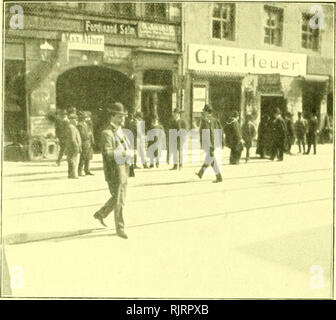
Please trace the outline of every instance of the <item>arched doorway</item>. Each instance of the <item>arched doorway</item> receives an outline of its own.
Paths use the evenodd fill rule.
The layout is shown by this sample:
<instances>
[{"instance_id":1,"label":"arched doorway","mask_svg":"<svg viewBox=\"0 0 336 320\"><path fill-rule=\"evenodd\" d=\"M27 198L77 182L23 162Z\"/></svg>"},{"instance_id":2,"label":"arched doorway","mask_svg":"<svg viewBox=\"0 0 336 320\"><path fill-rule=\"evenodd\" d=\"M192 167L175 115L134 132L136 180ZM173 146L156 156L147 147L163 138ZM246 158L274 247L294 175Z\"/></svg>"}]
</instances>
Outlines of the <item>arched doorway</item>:
<instances>
[{"instance_id":1,"label":"arched doorway","mask_svg":"<svg viewBox=\"0 0 336 320\"><path fill-rule=\"evenodd\" d=\"M133 111L134 91L134 82L121 72L98 66L83 66L71 69L65 72L58 77L56 87L56 103L57 109L67 109L71 106L81 110L91 111L94 128L95 142L96 140L95 150L99 151L99 142L100 132L107 122L102 111L107 104L117 101L122 102L127 111Z\"/></svg>"}]
</instances>

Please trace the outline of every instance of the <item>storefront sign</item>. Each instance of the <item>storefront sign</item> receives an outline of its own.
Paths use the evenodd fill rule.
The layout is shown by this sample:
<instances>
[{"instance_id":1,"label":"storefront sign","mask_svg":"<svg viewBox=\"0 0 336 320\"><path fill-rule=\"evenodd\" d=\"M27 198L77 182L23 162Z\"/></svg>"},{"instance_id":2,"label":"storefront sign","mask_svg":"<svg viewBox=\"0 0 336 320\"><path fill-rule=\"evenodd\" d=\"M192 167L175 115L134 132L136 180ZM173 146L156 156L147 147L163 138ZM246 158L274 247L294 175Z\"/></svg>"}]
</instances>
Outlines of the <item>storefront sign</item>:
<instances>
[{"instance_id":1,"label":"storefront sign","mask_svg":"<svg viewBox=\"0 0 336 320\"><path fill-rule=\"evenodd\" d=\"M277 93L281 92L281 87L280 74L266 74L264 75L259 75L258 78L258 90L263 93Z\"/></svg>"},{"instance_id":2,"label":"storefront sign","mask_svg":"<svg viewBox=\"0 0 336 320\"><path fill-rule=\"evenodd\" d=\"M131 54L132 50L128 48L116 47L110 47L106 46L105 48L104 55L104 62L107 63L113 63L115 64L123 62L129 58Z\"/></svg>"},{"instance_id":3,"label":"storefront sign","mask_svg":"<svg viewBox=\"0 0 336 320\"><path fill-rule=\"evenodd\" d=\"M86 20L85 22L85 26L84 31L86 32L90 32L101 33L121 35L136 36L136 24L123 23L107 22L99 22L90 20Z\"/></svg>"},{"instance_id":4,"label":"storefront sign","mask_svg":"<svg viewBox=\"0 0 336 320\"><path fill-rule=\"evenodd\" d=\"M104 36L102 35L81 34L79 33L63 33L62 36L62 40L63 42L67 42L69 51L70 50L74 50L93 51L104 51Z\"/></svg>"},{"instance_id":5,"label":"storefront sign","mask_svg":"<svg viewBox=\"0 0 336 320\"><path fill-rule=\"evenodd\" d=\"M188 63L188 68L191 70L224 72L237 73L266 74L272 74L277 73L281 75L293 76L306 75L306 66L307 56L304 54L300 54L283 52L245 49L213 46L205 46L193 44L189 44Z\"/></svg>"},{"instance_id":6,"label":"storefront sign","mask_svg":"<svg viewBox=\"0 0 336 320\"><path fill-rule=\"evenodd\" d=\"M140 22L138 31L139 35L140 38L161 39L161 40L174 41L176 40L176 37L175 26L171 25L152 23Z\"/></svg>"},{"instance_id":7,"label":"storefront sign","mask_svg":"<svg viewBox=\"0 0 336 320\"><path fill-rule=\"evenodd\" d=\"M50 133L54 134L54 128L53 123L48 120L45 116L40 116L38 117L30 117L30 123L31 135L34 136L46 136L46 134Z\"/></svg>"}]
</instances>

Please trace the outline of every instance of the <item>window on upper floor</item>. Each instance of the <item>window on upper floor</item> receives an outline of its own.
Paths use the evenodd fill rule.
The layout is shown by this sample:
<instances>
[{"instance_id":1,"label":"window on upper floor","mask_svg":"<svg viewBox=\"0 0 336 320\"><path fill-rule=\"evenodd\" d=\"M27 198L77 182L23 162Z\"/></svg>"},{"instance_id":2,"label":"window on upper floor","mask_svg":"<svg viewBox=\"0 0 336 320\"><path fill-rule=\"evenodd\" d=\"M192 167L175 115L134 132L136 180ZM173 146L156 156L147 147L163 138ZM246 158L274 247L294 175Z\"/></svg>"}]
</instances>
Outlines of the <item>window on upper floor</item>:
<instances>
[{"instance_id":1,"label":"window on upper floor","mask_svg":"<svg viewBox=\"0 0 336 320\"><path fill-rule=\"evenodd\" d=\"M169 20L173 22L180 22L181 20L181 4L179 3L170 3L169 6Z\"/></svg>"},{"instance_id":2,"label":"window on upper floor","mask_svg":"<svg viewBox=\"0 0 336 320\"><path fill-rule=\"evenodd\" d=\"M147 18L151 18L160 20L164 20L167 19L167 4L163 3L146 3L145 6L145 15Z\"/></svg>"},{"instance_id":3,"label":"window on upper floor","mask_svg":"<svg viewBox=\"0 0 336 320\"><path fill-rule=\"evenodd\" d=\"M264 9L265 16L264 21L264 43L272 45L280 46L282 45L283 23L283 9L275 7L267 6L265 6Z\"/></svg>"},{"instance_id":4,"label":"window on upper floor","mask_svg":"<svg viewBox=\"0 0 336 320\"><path fill-rule=\"evenodd\" d=\"M105 12L116 16L127 17L131 17L135 16L135 7L134 3L105 3Z\"/></svg>"},{"instance_id":5,"label":"window on upper floor","mask_svg":"<svg viewBox=\"0 0 336 320\"><path fill-rule=\"evenodd\" d=\"M301 44L302 48L310 49L316 51L319 49L319 38L320 36L319 29L312 29L310 25L310 21L312 17L312 15L303 13L302 16L301 37Z\"/></svg>"},{"instance_id":6,"label":"window on upper floor","mask_svg":"<svg viewBox=\"0 0 336 320\"><path fill-rule=\"evenodd\" d=\"M234 40L235 36L235 5L227 3L217 3L213 5L212 14L212 38L218 39Z\"/></svg>"}]
</instances>

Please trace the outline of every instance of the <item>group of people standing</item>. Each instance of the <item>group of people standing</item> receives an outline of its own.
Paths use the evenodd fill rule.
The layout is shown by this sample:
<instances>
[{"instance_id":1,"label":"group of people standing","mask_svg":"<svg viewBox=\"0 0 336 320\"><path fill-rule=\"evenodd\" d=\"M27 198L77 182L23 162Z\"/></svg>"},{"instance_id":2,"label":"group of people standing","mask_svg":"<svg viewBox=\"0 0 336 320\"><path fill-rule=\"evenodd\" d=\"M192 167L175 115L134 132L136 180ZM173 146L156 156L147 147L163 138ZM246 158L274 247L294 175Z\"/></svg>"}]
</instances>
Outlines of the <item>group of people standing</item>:
<instances>
[{"instance_id":1,"label":"group of people standing","mask_svg":"<svg viewBox=\"0 0 336 320\"><path fill-rule=\"evenodd\" d=\"M91 113L88 111L77 111L76 108L70 108L67 110L61 109L56 119L55 126L56 135L59 141L60 150L56 164L60 166L64 153L67 157L68 167L68 179L78 179L78 176L94 175L90 170L90 161L93 156L93 146L94 142L93 127L91 119Z\"/></svg>"},{"instance_id":2,"label":"group of people standing","mask_svg":"<svg viewBox=\"0 0 336 320\"><path fill-rule=\"evenodd\" d=\"M316 147L319 130L319 124L318 119L314 113L311 113L307 120L303 118L302 113L298 111L298 119L294 124L292 113L287 112L284 118L281 114L280 109L277 108L273 116L269 117L266 116L261 119L258 129L257 152L263 159L267 153L272 161L277 157L279 161L282 161L285 153L291 154L291 149L296 139L299 149L299 153L303 152L303 154L308 155L313 147L314 155L317 152Z\"/></svg>"}]
</instances>

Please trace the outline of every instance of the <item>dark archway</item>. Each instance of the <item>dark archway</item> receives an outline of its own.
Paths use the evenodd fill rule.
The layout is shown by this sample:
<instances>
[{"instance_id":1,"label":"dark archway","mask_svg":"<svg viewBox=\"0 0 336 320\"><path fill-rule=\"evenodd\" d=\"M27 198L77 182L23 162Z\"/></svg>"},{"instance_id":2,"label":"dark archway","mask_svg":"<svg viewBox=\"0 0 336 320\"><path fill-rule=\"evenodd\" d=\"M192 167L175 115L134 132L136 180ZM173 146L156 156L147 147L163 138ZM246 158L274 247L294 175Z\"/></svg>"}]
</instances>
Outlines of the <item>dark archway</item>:
<instances>
[{"instance_id":1,"label":"dark archway","mask_svg":"<svg viewBox=\"0 0 336 320\"><path fill-rule=\"evenodd\" d=\"M99 150L99 139L101 130L106 124L106 119L102 110L108 104L117 101L122 102L127 111L133 111L134 95L134 82L123 73L108 68L97 66L85 66L71 69L65 72L58 77L56 85L56 103L57 109L68 109L70 106L75 107L79 110L84 110L91 111L94 128L94 132L96 144L96 150Z\"/></svg>"}]
</instances>

